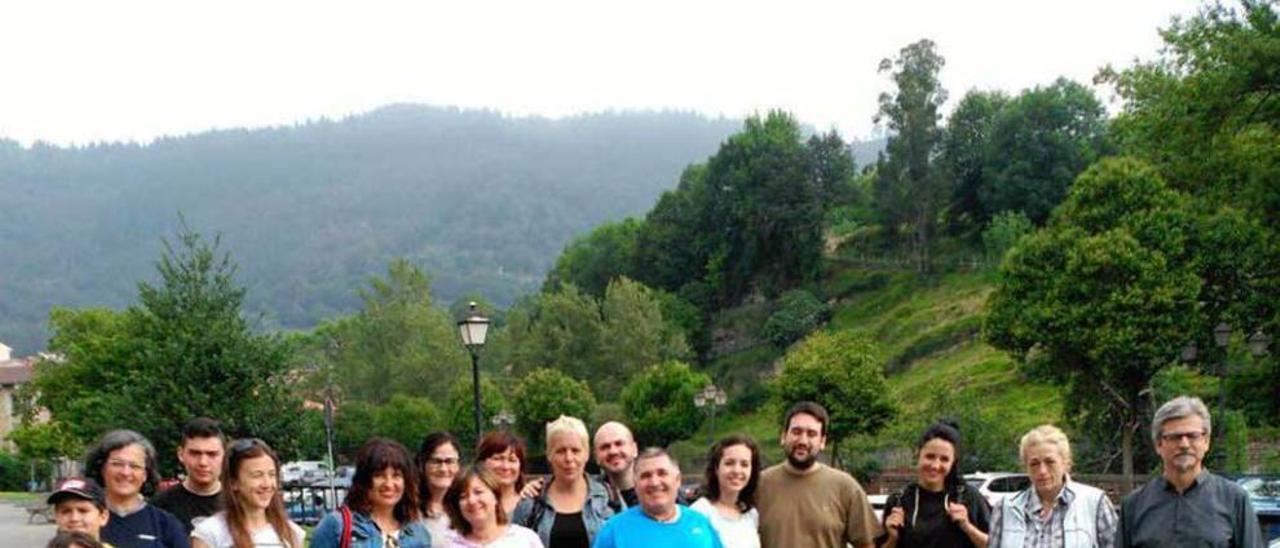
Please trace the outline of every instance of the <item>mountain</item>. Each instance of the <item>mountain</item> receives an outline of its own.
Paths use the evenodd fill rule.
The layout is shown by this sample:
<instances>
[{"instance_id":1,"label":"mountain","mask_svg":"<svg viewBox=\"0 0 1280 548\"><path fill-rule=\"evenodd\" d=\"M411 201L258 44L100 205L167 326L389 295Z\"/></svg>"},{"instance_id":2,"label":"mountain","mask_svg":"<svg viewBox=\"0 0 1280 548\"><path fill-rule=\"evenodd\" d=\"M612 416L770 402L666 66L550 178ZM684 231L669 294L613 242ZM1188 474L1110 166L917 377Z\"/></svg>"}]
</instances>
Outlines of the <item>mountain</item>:
<instances>
[{"instance_id":1,"label":"mountain","mask_svg":"<svg viewBox=\"0 0 1280 548\"><path fill-rule=\"evenodd\" d=\"M106 144L67 148L38 143L28 148L0 139L0 338L20 355L41 349L47 336L45 325L50 307L123 306L135 301L137 281L155 279L153 264L182 222L203 234L221 234L221 245L240 266L239 281L248 287L247 309L262 316L264 329L301 329L358 307L358 290L371 275L384 273L387 260L403 255L432 275L435 295L446 303L465 294L478 294L502 306L535 289L569 239L605 221L645 214L662 191L674 187L682 169L709 156L741 122L675 112L604 113L557 119L510 117L495 112L396 104L360 116L265 129L228 130L159 139L149 144Z\"/></svg>"}]
</instances>

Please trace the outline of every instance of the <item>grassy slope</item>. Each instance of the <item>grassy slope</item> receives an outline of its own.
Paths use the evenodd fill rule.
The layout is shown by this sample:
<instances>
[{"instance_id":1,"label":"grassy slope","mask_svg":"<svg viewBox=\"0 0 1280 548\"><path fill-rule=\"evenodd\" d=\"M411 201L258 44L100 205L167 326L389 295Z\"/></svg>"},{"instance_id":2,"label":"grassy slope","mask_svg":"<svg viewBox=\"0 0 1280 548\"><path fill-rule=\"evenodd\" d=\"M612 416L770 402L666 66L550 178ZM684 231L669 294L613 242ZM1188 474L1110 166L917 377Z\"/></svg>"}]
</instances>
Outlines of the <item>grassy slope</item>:
<instances>
[{"instance_id":1,"label":"grassy slope","mask_svg":"<svg viewBox=\"0 0 1280 548\"><path fill-rule=\"evenodd\" d=\"M1049 386L1028 381L1017 372L1010 358L980 341L981 313L992 286L989 276L981 273L952 274L925 281L908 272L876 271L833 265L818 290L836 301L828 329L864 331L880 345L893 397L900 410L897 421L873 439L856 440L859 450L877 450L883 467L899 466L904 453L884 450L905 447L927 421L936 418L938 395L973 402L976 416L1005 432L1020 432L1040 423L1059 419L1061 396ZM781 353L763 346L722 357L708 366L708 371L731 386L730 394L741 394L760 384L760 372L768 372ZM717 435L740 430L760 440L769 462L776 462L781 456L777 443L776 410L763 406L751 406L716 424ZM686 462L694 462L706 447L705 432L671 448ZM730 311L717 326L751 330L752 326L742 317L768 317L756 311L748 314Z\"/></svg>"}]
</instances>

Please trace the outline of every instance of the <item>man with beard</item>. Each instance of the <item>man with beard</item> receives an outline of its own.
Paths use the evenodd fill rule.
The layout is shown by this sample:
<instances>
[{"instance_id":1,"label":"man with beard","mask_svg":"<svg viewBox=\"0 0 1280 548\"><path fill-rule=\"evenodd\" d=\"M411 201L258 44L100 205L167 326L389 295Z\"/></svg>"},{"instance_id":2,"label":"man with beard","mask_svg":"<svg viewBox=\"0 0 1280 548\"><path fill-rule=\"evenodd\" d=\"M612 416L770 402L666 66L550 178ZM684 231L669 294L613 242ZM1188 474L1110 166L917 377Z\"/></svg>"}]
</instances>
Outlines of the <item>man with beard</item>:
<instances>
[{"instance_id":1,"label":"man with beard","mask_svg":"<svg viewBox=\"0 0 1280 548\"><path fill-rule=\"evenodd\" d=\"M595 434L594 441L594 457L604 476L603 481L610 491L610 503L618 513L637 504L638 500L635 484L633 466L638 450L632 433L624 424L610 421L600 426Z\"/></svg>"},{"instance_id":2,"label":"man with beard","mask_svg":"<svg viewBox=\"0 0 1280 548\"><path fill-rule=\"evenodd\" d=\"M1180 396L1162 405L1153 417L1151 431L1156 450L1163 462L1163 473L1126 497L1122 504L1119 543L1120 548L1141 547L1233 546L1239 548L1261 548L1263 544L1259 522L1246 492L1237 484L1203 469L1203 459L1210 447L1211 422L1208 410L1199 398Z\"/></svg>"},{"instance_id":3,"label":"man with beard","mask_svg":"<svg viewBox=\"0 0 1280 548\"><path fill-rule=\"evenodd\" d=\"M860 484L847 473L824 465L816 459L825 445L829 415L821 405L813 402L800 402L789 408L782 425L781 442L786 454L786 462L762 471L757 492L761 548L844 548L847 543L859 548L871 547L880 529L871 507Z\"/></svg>"},{"instance_id":4,"label":"man with beard","mask_svg":"<svg viewBox=\"0 0 1280 548\"><path fill-rule=\"evenodd\" d=\"M595 539L593 548L724 548L719 535L705 516L677 503L677 494L682 480L678 464L661 448L648 448L634 460L634 475L639 504L610 519Z\"/></svg>"},{"instance_id":5,"label":"man with beard","mask_svg":"<svg viewBox=\"0 0 1280 548\"><path fill-rule=\"evenodd\" d=\"M178 448L178 457L187 475L182 482L163 491L152 499L151 504L173 514L182 524L189 535L199 522L221 510L221 477L225 444L225 438L217 422L204 417L191 420L183 427L181 444Z\"/></svg>"}]
</instances>

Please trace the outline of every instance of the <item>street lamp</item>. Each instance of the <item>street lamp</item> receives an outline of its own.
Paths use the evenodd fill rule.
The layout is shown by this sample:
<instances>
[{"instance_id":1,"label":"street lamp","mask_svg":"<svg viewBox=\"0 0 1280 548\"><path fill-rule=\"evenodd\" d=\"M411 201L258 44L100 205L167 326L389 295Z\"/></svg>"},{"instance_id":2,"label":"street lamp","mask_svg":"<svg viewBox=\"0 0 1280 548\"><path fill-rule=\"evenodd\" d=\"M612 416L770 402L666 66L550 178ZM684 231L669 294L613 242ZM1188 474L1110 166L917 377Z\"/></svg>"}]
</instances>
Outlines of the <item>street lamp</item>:
<instances>
[{"instance_id":1,"label":"street lamp","mask_svg":"<svg viewBox=\"0 0 1280 548\"><path fill-rule=\"evenodd\" d=\"M700 409L707 409L710 416L710 420L708 432L708 446L714 443L715 418L717 409L725 404L727 399L725 392L713 384L709 384L701 391L694 396L694 402L696 407Z\"/></svg>"},{"instance_id":2,"label":"street lamp","mask_svg":"<svg viewBox=\"0 0 1280 548\"><path fill-rule=\"evenodd\" d=\"M1213 329L1214 342L1216 346L1222 349L1221 353L1218 409L1225 412L1225 398L1228 369L1228 353L1227 349L1232 335L1232 327L1225 322L1221 322ZM1246 340L1249 351L1255 358L1260 357L1267 353L1271 338L1258 329ZM1215 431L1219 441L1223 439L1225 420L1222 420Z\"/></svg>"},{"instance_id":3,"label":"street lamp","mask_svg":"<svg viewBox=\"0 0 1280 548\"><path fill-rule=\"evenodd\" d=\"M511 425L515 422L515 415L504 409L491 418L491 421L495 427L502 430L506 430Z\"/></svg>"},{"instance_id":4,"label":"street lamp","mask_svg":"<svg viewBox=\"0 0 1280 548\"><path fill-rule=\"evenodd\" d=\"M474 409L476 440L480 440L482 435L481 418L481 406L478 364L478 351L485 343L490 320L482 315L478 311L476 302L472 301L469 304L467 316L457 323L464 346L468 349L472 360Z\"/></svg>"}]
</instances>

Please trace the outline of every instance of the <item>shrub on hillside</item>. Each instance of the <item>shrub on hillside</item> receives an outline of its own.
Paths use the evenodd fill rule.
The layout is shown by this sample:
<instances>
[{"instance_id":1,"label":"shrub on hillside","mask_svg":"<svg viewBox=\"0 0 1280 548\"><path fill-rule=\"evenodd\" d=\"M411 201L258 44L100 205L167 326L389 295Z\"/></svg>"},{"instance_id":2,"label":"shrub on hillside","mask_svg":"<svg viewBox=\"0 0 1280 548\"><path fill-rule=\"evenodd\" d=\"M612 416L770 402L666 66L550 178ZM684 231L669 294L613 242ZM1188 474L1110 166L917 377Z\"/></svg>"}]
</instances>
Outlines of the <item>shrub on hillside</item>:
<instances>
[{"instance_id":1,"label":"shrub on hillside","mask_svg":"<svg viewBox=\"0 0 1280 548\"><path fill-rule=\"evenodd\" d=\"M776 309L763 326L763 335L771 342L780 347L784 347L802 338L820 325L828 318L830 311L828 307L810 292L802 290L792 290L782 295Z\"/></svg>"}]
</instances>

